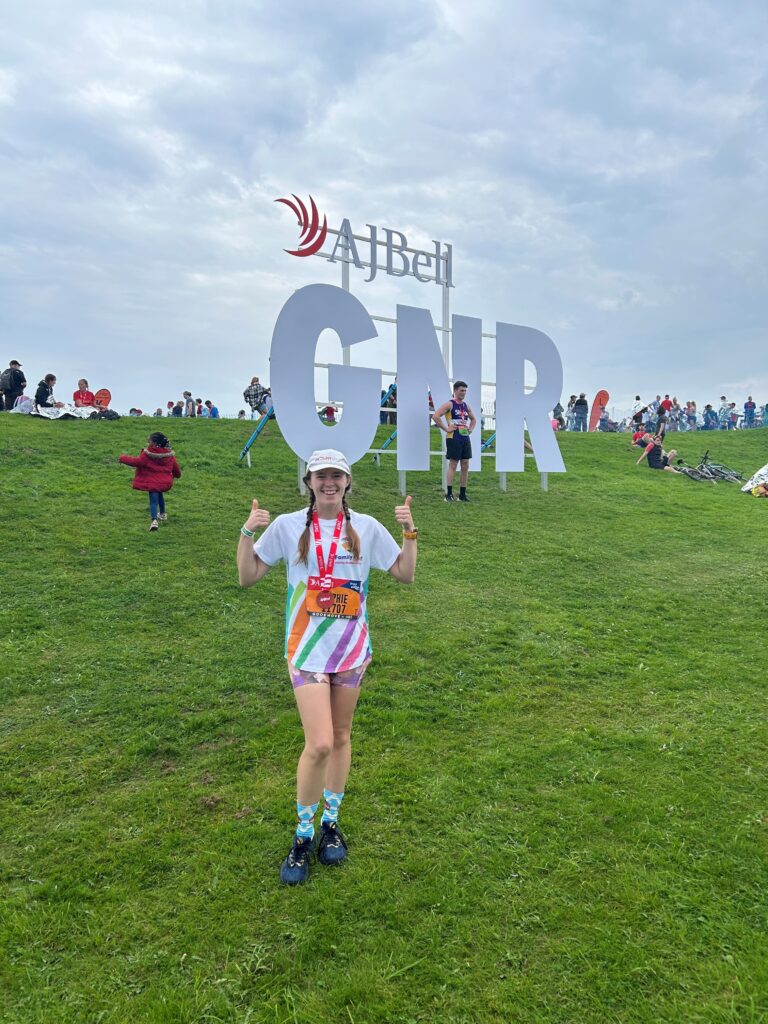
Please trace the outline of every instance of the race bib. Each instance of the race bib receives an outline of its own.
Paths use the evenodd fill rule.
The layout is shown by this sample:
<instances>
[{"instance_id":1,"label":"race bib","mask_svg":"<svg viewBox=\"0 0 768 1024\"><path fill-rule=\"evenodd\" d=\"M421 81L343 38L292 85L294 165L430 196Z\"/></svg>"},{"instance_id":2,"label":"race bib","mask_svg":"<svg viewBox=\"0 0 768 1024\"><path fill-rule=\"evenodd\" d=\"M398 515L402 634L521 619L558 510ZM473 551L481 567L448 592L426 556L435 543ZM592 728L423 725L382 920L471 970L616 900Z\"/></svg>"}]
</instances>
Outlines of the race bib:
<instances>
[{"instance_id":1,"label":"race bib","mask_svg":"<svg viewBox=\"0 0 768 1024\"><path fill-rule=\"evenodd\" d=\"M357 618L360 613L360 599L362 582L358 580L339 579L329 576L309 576L307 584L305 606L309 615L325 617L335 617L347 619Z\"/></svg>"}]
</instances>

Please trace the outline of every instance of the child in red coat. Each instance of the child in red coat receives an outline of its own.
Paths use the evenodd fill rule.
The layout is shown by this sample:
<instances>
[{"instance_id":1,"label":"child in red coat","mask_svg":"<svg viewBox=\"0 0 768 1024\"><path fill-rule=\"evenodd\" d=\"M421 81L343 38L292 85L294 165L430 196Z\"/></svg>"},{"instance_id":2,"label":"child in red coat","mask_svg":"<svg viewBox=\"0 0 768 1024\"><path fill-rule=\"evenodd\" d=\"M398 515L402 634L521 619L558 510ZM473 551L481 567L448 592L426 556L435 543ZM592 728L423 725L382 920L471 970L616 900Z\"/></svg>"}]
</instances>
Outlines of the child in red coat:
<instances>
[{"instance_id":1,"label":"child in red coat","mask_svg":"<svg viewBox=\"0 0 768 1024\"><path fill-rule=\"evenodd\" d=\"M151 523L149 529L155 532L158 528L158 521L167 521L164 493L170 490L173 484L173 480L181 477L181 472L168 439L162 432L155 432L149 435L147 447L136 457L121 455L118 460L122 464L133 466L136 470L132 485L134 489L148 491L149 495Z\"/></svg>"}]
</instances>

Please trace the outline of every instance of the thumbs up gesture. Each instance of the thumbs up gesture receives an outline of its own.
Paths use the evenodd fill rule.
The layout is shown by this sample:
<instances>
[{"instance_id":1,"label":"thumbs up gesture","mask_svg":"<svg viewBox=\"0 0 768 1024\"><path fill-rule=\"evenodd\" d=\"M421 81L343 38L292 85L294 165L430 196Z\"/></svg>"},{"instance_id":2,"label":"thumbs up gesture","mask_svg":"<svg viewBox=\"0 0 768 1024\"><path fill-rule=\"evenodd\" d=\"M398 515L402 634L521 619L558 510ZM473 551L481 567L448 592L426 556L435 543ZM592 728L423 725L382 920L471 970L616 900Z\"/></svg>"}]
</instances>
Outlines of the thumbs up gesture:
<instances>
[{"instance_id":1,"label":"thumbs up gesture","mask_svg":"<svg viewBox=\"0 0 768 1024\"><path fill-rule=\"evenodd\" d=\"M267 510L259 508L259 503L257 499L253 499L251 511L244 525L246 529L253 531L262 529L269 525L270 519L270 514Z\"/></svg>"},{"instance_id":2,"label":"thumbs up gesture","mask_svg":"<svg viewBox=\"0 0 768 1024\"><path fill-rule=\"evenodd\" d=\"M406 530L411 531L415 529L410 507L412 500L412 496L408 495L405 499L405 503L395 507L395 517L398 523Z\"/></svg>"}]
</instances>

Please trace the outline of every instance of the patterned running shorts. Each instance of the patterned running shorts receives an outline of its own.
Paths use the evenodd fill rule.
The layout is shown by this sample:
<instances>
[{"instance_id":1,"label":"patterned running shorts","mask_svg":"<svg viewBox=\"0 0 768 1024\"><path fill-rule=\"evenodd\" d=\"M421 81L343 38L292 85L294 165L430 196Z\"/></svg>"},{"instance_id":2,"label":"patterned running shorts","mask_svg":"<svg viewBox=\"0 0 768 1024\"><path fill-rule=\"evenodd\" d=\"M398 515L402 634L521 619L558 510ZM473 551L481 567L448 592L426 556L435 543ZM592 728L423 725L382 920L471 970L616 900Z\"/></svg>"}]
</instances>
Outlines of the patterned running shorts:
<instances>
[{"instance_id":1,"label":"patterned running shorts","mask_svg":"<svg viewBox=\"0 0 768 1024\"><path fill-rule=\"evenodd\" d=\"M352 688L357 688L361 686L363 677L371 659L370 658L362 664L352 669L334 673L305 671L295 667L291 662L287 662L289 674L294 689L309 684L322 684Z\"/></svg>"}]
</instances>

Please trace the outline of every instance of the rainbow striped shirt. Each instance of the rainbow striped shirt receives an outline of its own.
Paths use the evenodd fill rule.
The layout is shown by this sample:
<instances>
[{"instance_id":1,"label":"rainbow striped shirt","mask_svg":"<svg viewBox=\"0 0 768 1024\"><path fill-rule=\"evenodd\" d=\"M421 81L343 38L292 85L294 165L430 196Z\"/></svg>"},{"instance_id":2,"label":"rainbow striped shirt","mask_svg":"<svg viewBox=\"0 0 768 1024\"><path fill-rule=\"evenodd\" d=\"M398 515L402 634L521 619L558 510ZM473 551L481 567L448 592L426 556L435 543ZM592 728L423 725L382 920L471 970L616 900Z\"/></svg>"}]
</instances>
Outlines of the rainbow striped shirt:
<instances>
[{"instance_id":1,"label":"rainbow striped shirt","mask_svg":"<svg viewBox=\"0 0 768 1024\"><path fill-rule=\"evenodd\" d=\"M340 539L333 573L334 577L362 581L360 615L354 619L311 616L306 612L305 599L308 576L319 574L314 542L310 540L308 567L296 561L299 538L306 527L306 509L295 512L278 516L254 544L254 551L266 564L273 565L282 560L286 563L288 584L285 619L286 625L285 656L295 667L306 671L330 673L349 670L360 665L371 657L372 649L369 633L367 607L368 581L370 569L388 570L399 556L400 548L388 530L372 517L351 511L351 522L360 539L361 557L356 562L349 550L344 526ZM328 520L320 519L323 552L327 560L335 524L335 517Z\"/></svg>"}]
</instances>

